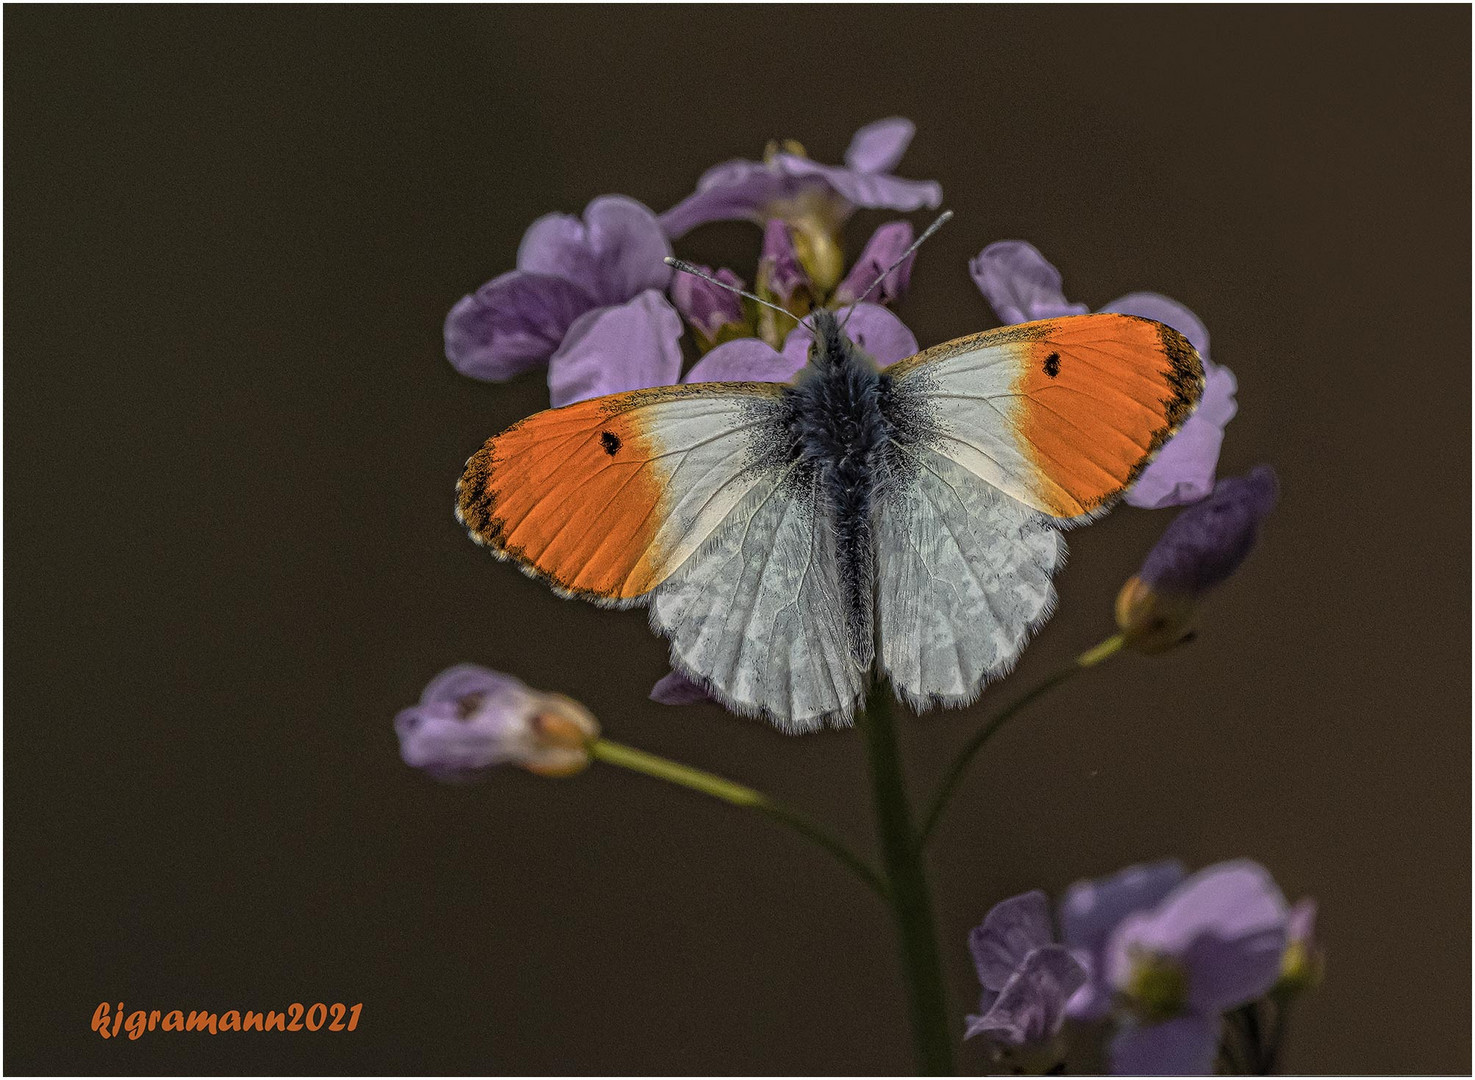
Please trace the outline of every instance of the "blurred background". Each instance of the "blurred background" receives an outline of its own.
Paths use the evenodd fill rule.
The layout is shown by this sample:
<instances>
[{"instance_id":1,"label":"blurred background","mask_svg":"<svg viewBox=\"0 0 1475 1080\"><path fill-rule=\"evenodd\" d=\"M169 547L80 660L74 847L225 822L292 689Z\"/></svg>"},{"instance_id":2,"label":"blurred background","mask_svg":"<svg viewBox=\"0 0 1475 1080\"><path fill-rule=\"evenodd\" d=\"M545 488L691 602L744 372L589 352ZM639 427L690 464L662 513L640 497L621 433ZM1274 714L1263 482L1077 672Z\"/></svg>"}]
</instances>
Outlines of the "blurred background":
<instances>
[{"instance_id":1,"label":"blurred background","mask_svg":"<svg viewBox=\"0 0 1475 1080\"><path fill-rule=\"evenodd\" d=\"M400 763L391 718L444 666L474 660L587 702L612 737L724 773L791 801L873 852L862 748L853 731L793 738L709 706L669 709L645 700L667 657L643 615L561 600L472 545L450 515L454 483L472 449L548 400L538 373L498 386L459 377L442 358L441 325L452 302L508 268L532 219L616 191L664 211L711 165L788 136L835 163L861 123L902 114L919 127L899 174L939 181L957 218L922 250L901 315L926 345L996 324L965 266L991 240L1028 238L1062 269L1070 298L1095 306L1132 290L1161 290L1195 310L1241 386L1220 473L1273 462L1284 491L1255 556L1209 604L1197 644L1159 659L1125 657L1072 682L999 737L969 776L933 848L934 891L957 1024L976 999L965 934L996 900L1161 857L1260 859L1291 897L1317 896L1329 958L1326 984L1295 1017L1287 1068L1315 1072L1465 1072L1470 1062L1470 10L1466 8L785 8L8 8L5 12L6 653L4 1063L7 1073L899 1073L912 1067L897 961L886 912L835 864L767 821L605 766L558 784L508 769L481 786L444 787ZM903 744L914 791L928 792L959 745L1003 702L1110 631L1112 598L1173 514L1122 508L1071 538L1058 609L1009 681L971 708L906 721ZM98 1002L130 1009L283 1009L290 1001L365 1003L356 1033L100 1040L88 1027ZM759 230L727 223L678 241L677 254L752 274ZM859 212L847 231L851 254L888 214Z\"/></svg>"}]
</instances>

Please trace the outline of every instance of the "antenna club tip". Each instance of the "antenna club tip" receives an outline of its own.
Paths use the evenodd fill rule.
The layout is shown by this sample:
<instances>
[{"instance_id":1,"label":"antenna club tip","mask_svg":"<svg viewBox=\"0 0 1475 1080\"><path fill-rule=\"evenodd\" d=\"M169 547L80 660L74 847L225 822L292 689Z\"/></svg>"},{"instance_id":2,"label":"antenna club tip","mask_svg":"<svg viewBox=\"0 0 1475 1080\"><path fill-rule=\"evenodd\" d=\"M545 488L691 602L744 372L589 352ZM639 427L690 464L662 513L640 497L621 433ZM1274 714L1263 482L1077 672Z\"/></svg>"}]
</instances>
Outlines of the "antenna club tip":
<instances>
[{"instance_id":1,"label":"antenna club tip","mask_svg":"<svg viewBox=\"0 0 1475 1080\"><path fill-rule=\"evenodd\" d=\"M679 260L671 256L667 256L662 259L664 264L674 267L679 265Z\"/></svg>"}]
</instances>

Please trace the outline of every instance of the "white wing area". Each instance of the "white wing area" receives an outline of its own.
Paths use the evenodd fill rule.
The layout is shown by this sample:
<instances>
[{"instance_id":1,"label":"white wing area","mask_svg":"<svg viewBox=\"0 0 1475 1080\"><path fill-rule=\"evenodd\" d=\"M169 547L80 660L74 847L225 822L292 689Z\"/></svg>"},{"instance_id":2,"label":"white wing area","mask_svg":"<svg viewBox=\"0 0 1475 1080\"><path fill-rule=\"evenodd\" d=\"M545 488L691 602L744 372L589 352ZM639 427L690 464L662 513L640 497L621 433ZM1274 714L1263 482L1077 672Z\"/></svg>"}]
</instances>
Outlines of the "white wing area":
<instances>
[{"instance_id":1,"label":"white wing area","mask_svg":"<svg viewBox=\"0 0 1475 1080\"><path fill-rule=\"evenodd\" d=\"M778 472L751 490L700 550L657 588L650 598L651 623L672 642L672 660L677 669L707 686L726 706L746 715L762 715L786 731L801 732L849 721L863 693L866 674L856 667L845 639L846 617L840 586L833 528L824 516L818 483L798 481L793 472Z\"/></svg>"},{"instance_id":2,"label":"white wing area","mask_svg":"<svg viewBox=\"0 0 1475 1080\"><path fill-rule=\"evenodd\" d=\"M1056 600L1051 577L1066 555L1064 539L1048 517L999 491L962 465L925 446L896 447L905 472L879 494L876 518L879 593L876 605L882 666L903 698L915 709L972 702L987 682L1010 670L1034 629L1048 617Z\"/></svg>"}]
</instances>

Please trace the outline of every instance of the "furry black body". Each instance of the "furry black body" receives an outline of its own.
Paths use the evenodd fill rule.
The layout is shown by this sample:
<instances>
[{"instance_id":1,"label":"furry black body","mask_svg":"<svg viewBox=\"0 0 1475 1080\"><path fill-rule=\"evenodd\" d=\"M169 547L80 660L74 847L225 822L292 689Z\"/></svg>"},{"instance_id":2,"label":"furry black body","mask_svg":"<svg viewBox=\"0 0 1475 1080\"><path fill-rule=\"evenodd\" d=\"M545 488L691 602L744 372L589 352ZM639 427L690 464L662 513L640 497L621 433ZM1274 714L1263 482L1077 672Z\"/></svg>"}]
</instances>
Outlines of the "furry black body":
<instances>
[{"instance_id":1,"label":"furry black body","mask_svg":"<svg viewBox=\"0 0 1475 1080\"><path fill-rule=\"evenodd\" d=\"M785 393L785 426L788 434L790 459L795 463L792 480L817 490L833 531L847 618L847 628L853 660L868 666L875 652L873 623L875 564L872 519L878 489L897 468L892 440L898 436L892 380L880 371L872 358L845 336L832 312L821 309L809 316L815 338L808 365Z\"/></svg>"}]
</instances>

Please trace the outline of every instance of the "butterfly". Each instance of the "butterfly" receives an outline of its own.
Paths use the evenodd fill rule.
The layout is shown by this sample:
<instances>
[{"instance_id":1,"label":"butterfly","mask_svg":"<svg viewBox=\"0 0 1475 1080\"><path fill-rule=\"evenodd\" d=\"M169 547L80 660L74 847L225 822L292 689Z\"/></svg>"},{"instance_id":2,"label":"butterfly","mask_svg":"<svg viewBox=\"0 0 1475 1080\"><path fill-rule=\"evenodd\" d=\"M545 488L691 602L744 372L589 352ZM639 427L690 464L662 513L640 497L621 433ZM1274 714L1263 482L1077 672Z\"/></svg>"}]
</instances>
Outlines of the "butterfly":
<instances>
[{"instance_id":1,"label":"butterfly","mask_svg":"<svg viewBox=\"0 0 1475 1080\"><path fill-rule=\"evenodd\" d=\"M1204 383L1201 361L1184 336L1163 324L1119 313L1071 316L995 329L938 345L882 369L846 335L833 312L819 308L806 320L814 339L807 366L789 383L696 383L619 393L537 413L490 439L469 459L458 487L457 515L475 540L566 594L614 607L646 605L654 628L670 640L672 665L731 709L796 733L849 722L878 670L912 708L967 704L1011 665L1055 605L1052 577L1066 555L1061 529L1098 517L1123 492L1198 404Z\"/></svg>"}]
</instances>

